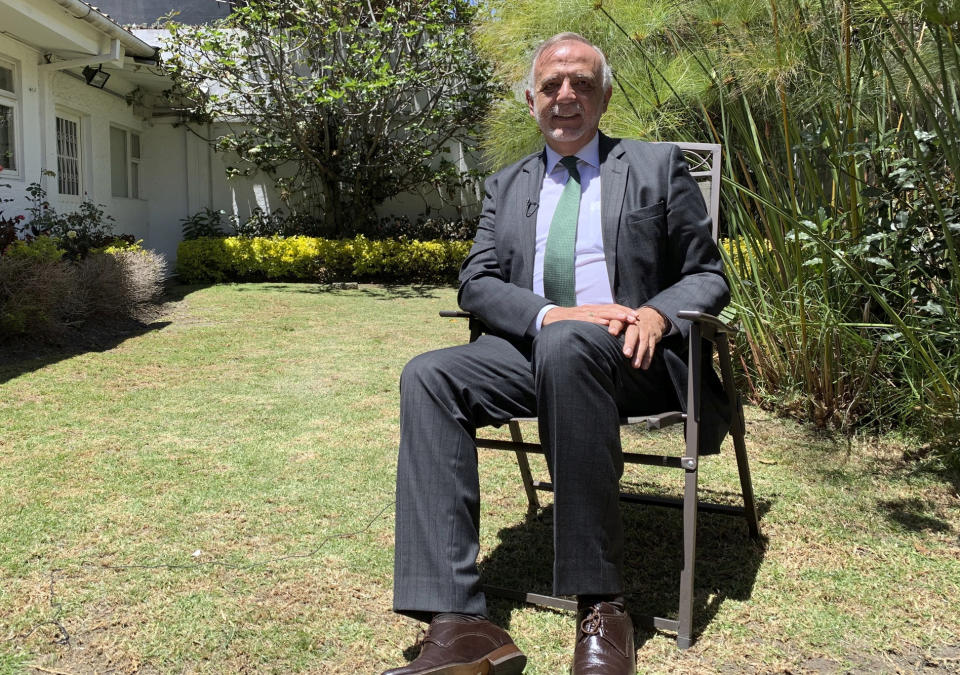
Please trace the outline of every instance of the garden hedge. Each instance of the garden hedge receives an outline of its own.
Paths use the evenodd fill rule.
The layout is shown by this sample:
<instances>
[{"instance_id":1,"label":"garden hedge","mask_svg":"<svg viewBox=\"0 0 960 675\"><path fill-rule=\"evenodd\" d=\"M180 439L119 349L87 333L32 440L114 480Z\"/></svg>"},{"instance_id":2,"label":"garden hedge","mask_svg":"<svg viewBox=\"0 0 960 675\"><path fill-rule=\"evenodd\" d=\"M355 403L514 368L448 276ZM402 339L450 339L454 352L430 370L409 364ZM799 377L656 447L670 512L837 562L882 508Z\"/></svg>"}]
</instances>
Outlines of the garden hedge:
<instances>
[{"instance_id":1,"label":"garden hedge","mask_svg":"<svg viewBox=\"0 0 960 675\"><path fill-rule=\"evenodd\" d=\"M372 240L359 235L353 239L335 240L304 236L282 237L206 237L180 242L178 249L177 272L185 283L202 283L232 281L275 280L325 281L341 280L405 282L412 281L455 282L460 266L473 242L444 240L422 241L403 238L391 240ZM743 265L742 241L721 240L721 244L733 264Z\"/></svg>"},{"instance_id":2,"label":"garden hedge","mask_svg":"<svg viewBox=\"0 0 960 675\"><path fill-rule=\"evenodd\" d=\"M360 235L352 239L336 240L302 236L287 237L206 237L181 242L178 248L177 273L185 283L200 283L230 281L276 280L327 281L341 280L405 282L410 281L455 282L461 263L468 253L471 241L370 240Z\"/></svg>"}]
</instances>

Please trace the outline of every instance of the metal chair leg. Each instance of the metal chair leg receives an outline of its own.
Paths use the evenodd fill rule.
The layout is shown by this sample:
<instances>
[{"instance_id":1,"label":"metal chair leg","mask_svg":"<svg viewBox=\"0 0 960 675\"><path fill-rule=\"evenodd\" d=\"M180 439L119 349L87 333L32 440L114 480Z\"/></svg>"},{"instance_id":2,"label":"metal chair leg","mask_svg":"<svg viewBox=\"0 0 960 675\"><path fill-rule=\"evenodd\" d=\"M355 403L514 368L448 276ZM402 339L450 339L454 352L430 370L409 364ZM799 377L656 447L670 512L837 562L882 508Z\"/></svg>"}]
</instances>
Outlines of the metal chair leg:
<instances>
[{"instance_id":1,"label":"metal chair leg","mask_svg":"<svg viewBox=\"0 0 960 675\"><path fill-rule=\"evenodd\" d=\"M752 485L752 481L745 444L745 422L741 400L734 387L729 343L726 334L718 335L718 357L723 385L731 405L732 415L730 434L733 440L744 505L744 512L751 538L756 539L760 538L759 522Z\"/></svg>"},{"instance_id":2,"label":"metal chair leg","mask_svg":"<svg viewBox=\"0 0 960 675\"><path fill-rule=\"evenodd\" d=\"M528 501L527 515L531 516L536 514L540 507L533 480L526 451L516 450L515 453L521 475L524 488ZM518 443L523 443L522 432L518 421L512 420L508 424L512 441Z\"/></svg>"},{"instance_id":3,"label":"metal chair leg","mask_svg":"<svg viewBox=\"0 0 960 675\"><path fill-rule=\"evenodd\" d=\"M693 643L693 634L694 572L695 568L698 503L697 494L698 468L686 469L685 476L683 519L683 566L680 579L680 596L677 635L677 646L681 649L688 649Z\"/></svg>"},{"instance_id":4,"label":"metal chair leg","mask_svg":"<svg viewBox=\"0 0 960 675\"><path fill-rule=\"evenodd\" d=\"M702 359L692 357L688 373L687 416L685 432L686 450L681 462L685 472L683 508L683 566L680 579L680 598L678 614L677 643L679 649L688 649L693 643L693 622L694 576L696 557L696 541L698 498L698 467L699 463L701 380ZM690 330L690 354L700 353L695 349L700 346L701 334L699 326L695 325Z\"/></svg>"}]
</instances>

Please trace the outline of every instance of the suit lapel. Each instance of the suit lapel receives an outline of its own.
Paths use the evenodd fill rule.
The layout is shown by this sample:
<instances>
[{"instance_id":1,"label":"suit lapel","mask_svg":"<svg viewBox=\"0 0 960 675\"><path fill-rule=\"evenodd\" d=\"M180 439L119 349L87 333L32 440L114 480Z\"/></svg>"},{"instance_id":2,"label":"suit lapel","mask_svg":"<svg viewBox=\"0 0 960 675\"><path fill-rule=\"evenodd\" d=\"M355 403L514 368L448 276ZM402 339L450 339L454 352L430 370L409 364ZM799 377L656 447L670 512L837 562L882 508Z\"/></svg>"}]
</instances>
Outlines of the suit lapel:
<instances>
[{"instance_id":1,"label":"suit lapel","mask_svg":"<svg viewBox=\"0 0 960 675\"><path fill-rule=\"evenodd\" d=\"M521 240L520 250L524 258L524 269L523 280L527 288L533 288L533 272L536 241L537 215L546 162L546 155L545 150L529 159L523 168L523 174L526 179L526 185L516 194L520 201L517 205L517 211L520 215L519 222L519 229Z\"/></svg>"},{"instance_id":2,"label":"suit lapel","mask_svg":"<svg viewBox=\"0 0 960 675\"><path fill-rule=\"evenodd\" d=\"M612 294L616 303L616 266L617 246L621 212L627 184L629 165L621 159L624 152L617 141L601 134L600 139L602 237L605 254L605 258Z\"/></svg>"}]
</instances>

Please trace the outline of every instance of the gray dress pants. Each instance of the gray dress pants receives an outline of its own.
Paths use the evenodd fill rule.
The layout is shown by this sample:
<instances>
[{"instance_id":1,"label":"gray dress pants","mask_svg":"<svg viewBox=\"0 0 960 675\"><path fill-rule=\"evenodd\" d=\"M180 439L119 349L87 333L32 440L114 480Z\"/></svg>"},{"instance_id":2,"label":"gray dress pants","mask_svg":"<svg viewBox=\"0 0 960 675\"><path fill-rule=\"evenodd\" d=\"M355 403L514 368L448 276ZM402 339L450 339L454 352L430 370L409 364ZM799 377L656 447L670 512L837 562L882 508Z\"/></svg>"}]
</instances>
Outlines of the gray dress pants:
<instances>
[{"instance_id":1,"label":"gray dress pants","mask_svg":"<svg viewBox=\"0 0 960 675\"><path fill-rule=\"evenodd\" d=\"M623 534L617 494L623 466L619 432L620 412L639 414L674 408L679 404L659 351L648 371L632 368L622 353L622 339L610 335L604 327L581 321L560 321L544 327L526 354L507 340L487 334L472 343L425 353L410 361L401 375L400 449L397 469L394 596L394 611L425 620L434 612L487 613L476 562L479 548L479 483L475 432L478 427L504 422L511 417L536 416L554 486L554 592L559 595L622 593Z\"/></svg>"}]
</instances>

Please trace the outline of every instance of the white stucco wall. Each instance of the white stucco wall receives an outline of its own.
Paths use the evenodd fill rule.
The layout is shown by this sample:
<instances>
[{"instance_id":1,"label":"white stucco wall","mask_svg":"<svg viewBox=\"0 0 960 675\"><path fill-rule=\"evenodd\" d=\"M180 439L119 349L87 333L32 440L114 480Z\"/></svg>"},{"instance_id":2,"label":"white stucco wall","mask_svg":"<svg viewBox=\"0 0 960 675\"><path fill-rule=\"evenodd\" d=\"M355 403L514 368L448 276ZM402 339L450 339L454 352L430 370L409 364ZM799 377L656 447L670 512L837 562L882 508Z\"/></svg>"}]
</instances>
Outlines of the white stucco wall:
<instances>
[{"instance_id":1,"label":"white stucco wall","mask_svg":"<svg viewBox=\"0 0 960 675\"><path fill-rule=\"evenodd\" d=\"M7 170L0 174L0 182L12 186L2 192L15 200L3 206L7 216L24 213L29 204L25 188L32 183L39 183L45 188L49 203L60 212L74 211L84 198L102 206L103 210L115 219L114 232L148 239L150 232L149 211L145 193L138 199L112 197L110 157L110 127L114 126L138 133L145 142L151 129L122 97L87 86L84 81L60 71L41 71L42 54L0 33L0 58L16 63L19 80L17 122L18 173L12 176ZM57 177L44 174L57 171L56 118L63 115L78 118L80 125L81 168L81 197L62 196L57 192ZM150 164L144 156L141 166L141 186L150 183Z\"/></svg>"}]
</instances>

